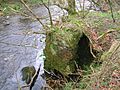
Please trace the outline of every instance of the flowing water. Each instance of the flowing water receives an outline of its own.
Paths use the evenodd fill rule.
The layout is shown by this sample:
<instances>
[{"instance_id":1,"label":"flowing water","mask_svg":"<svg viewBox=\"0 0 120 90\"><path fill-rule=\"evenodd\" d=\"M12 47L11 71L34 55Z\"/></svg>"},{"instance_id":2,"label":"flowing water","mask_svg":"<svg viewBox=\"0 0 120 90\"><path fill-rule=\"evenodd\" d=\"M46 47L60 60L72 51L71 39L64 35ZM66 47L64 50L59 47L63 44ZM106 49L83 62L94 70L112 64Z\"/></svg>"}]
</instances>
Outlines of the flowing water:
<instances>
[{"instance_id":1,"label":"flowing water","mask_svg":"<svg viewBox=\"0 0 120 90\"><path fill-rule=\"evenodd\" d=\"M30 18L22 16L23 15L15 15L8 16L2 17L0 17L0 90L18 90L18 87L26 84L22 80L21 70L23 67L30 66L34 66L37 71L40 65L40 71L37 79L34 86L33 86L32 90L38 90L43 86L45 85L45 80L39 75L42 75L44 72L44 62L45 56L44 58L43 50L45 47L45 35L43 34L36 34L32 32L45 32L43 29L43 28L38 21L30 19ZM55 6L51 6L50 8L51 12L52 15L55 20L60 17L63 16L64 13L63 12L59 7ZM49 16L47 9L43 6L38 7L33 8L34 13L40 17L47 16ZM42 22L45 24L49 22L49 18L45 19L42 19ZM29 88L24 89L27 90L29 90Z\"/></svg>"}]
</instances>

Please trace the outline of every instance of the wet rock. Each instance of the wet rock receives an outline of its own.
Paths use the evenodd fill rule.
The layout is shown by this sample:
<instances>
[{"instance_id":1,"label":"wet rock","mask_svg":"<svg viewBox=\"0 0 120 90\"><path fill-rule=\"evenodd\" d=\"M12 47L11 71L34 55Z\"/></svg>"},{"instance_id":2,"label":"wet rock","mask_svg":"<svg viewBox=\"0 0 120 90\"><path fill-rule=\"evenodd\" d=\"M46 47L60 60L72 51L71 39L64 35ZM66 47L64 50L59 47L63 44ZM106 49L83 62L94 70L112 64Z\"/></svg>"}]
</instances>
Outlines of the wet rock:
<instances>
[{"instance_id":1,"label":"wet rock","mask_svg":"<svg viewBox=\"0 0 120 90\"><path fill-rule=\"evenodd\" d=\"M25 67L21 70L22 74L22 80L26 82L26 84L29 84L32 78L36 72L35 68L33 67L35 66L27 66L29 67Z\"/></svg>"}]
</instances>

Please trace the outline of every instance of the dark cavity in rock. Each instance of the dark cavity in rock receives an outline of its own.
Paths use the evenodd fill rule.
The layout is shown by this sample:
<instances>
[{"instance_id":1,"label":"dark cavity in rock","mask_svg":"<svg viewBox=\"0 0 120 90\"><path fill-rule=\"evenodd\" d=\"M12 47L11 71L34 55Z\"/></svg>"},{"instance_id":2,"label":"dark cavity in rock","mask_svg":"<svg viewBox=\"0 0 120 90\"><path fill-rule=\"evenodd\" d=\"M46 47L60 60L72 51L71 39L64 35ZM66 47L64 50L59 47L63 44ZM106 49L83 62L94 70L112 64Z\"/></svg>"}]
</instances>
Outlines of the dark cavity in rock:
<instances>
[{"instance_id":1,"label":"dark cavity in rock","mask_svg":"<svg viewBox=\"0 0 120 90\"><path fill-rule=\"evenodd\" d=\"M90 51L90 42L88 38L84 33L82 37L80 37L80 41L79 39L76 55L76 61L79 67L80 65L81 67L81 69L84 65L88 65L89 66L92 62L94 59Z\"/></svg>"}]
</instances>

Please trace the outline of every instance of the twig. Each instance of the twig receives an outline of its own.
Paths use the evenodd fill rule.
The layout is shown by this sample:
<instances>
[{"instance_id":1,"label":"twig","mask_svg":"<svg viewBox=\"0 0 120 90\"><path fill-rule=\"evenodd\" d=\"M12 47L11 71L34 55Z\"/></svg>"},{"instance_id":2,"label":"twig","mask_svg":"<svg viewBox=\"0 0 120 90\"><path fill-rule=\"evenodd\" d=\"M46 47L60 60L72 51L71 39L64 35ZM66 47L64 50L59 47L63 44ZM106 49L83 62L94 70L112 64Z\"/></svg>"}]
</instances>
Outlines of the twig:
<instances>
[{"instance_id":1,"label":"twig","mask_svg":"<svg viewBox=\"0 0 120 90\"><path fill-rule=\"evenodd\" d=\"M90 45L89 43L90 52L94 58L96 58L95 54L93 52L93 48L92 50L93 44L90 38L87 36L88 40L89 38Z\"/></svg>"},{"instance_id":2,"label":"twig","mask_svg":"<svg viewBox=\"0 0 120 90\"><path fill-rule=\"evenodd\" d=\"M16 10L13 8L9 6L7 7L10 8L13 12L17 13L21 13L20 14L25 16L28 17L30 16L28 15L23 12Z\"/></svg>"},{"instance_id":3,"label":"twig","mask_svg":"<svg viewBox=\"0 0 120 90\"><path fill-rule=\"evenodd\" d=\"M115 21L115 19L113 13L112 5L110 0L108 0L109 6L110 6L111 14L113 21L114 23Z\"/></svg>"},{"instance_id":4,"label":"twig","mask_svg":"<svg viewBox=\"0 0 120 90\"><path fill-rule=\"evenodd\" d=\"M93 46L91 42L90 45L90 52L95 59L96 57L94 53L93 54L92 46Z\"/></svg>"},{"instance_id":5,"label":"twig","mask_svg":"<svg viewBox=\"0 0 120 90\"><path fill-rule=\"evenodd\" d=\"M52 72L50 72L45 69L44 70L47 74L57 78L59 79L61 78L53 73L55 72L50 73Z\"/></svg>"},{"instance_id":6,"label":"twig","mask_svg":"<svg viewBox=\"0 0 120 90\"><path fill-rule=\"evenodd\" d=\"M24 1L25 0L20 0L25 7L26 7L29 12L31 12L31 13L36 19L37 20L38 20L43 27L44 28L45 28L44 24L41 22L38 16L34 14L34 13Z\"/></svg>"},{"instance_id":7,"label":"twig","mask_svg":"<svg viewBox=\"0 0 120 90\"><path fill-rule=\"evenodd\" d=\"M84 16L85 14L85 0L83 0L83 17L82 18L86 17Z\"/></svg>"},{"instance_id":8,"label":"twig","mask_svg":"<svg viewBox=\"0 0 120 90\"><path fill-rule=\"evenodd\" d=\"M93 73L95 73L94 69L91 64L90 67Z\"/></svg>"},{"instance_id":9,"label":"twig","mask_svg":"<svg viewBox=\"0 0 120 90\"><path fill-rule=\"evenodd\" d=\"M102 38L108 34L109 33L115 32L115 30L110 30L106 32L99 36L97 39L98 40Z\"/></svg>"},{"instance_id":10,"label":"twig","mask_svg":"<svg viewBox=\"0 0 120 90\"><path fill-rule=\"evenodd\" d=\"M108 59L112 60L114 59L110 59L112 56L113 58L113 56L117 50L120 46L120 42L118 41L114 41L111 46L109 50L105 55L101 56L101 61L106 60L110 60Z\"/></svg>"},{"instance_id":11,"label":"twig","mask_svg":"<svg viewBox=\"0 0 120 90\"><path fill-rule=\"evenodd\" d=\"M33 34L47 34L44 32L33 32Z\"/></svg>"},{"instance_id":12,"label":"twig","mask_svg":"<svg viewBox=\"0 0 120 90\"><path fill-rule=\"evenodd\" d=\"M49 14L50 22L51 26L53 26L52 17L49 7L42 1L44 0L41 0L43 5L47 8Z\"/></svg>"}]
</instances>

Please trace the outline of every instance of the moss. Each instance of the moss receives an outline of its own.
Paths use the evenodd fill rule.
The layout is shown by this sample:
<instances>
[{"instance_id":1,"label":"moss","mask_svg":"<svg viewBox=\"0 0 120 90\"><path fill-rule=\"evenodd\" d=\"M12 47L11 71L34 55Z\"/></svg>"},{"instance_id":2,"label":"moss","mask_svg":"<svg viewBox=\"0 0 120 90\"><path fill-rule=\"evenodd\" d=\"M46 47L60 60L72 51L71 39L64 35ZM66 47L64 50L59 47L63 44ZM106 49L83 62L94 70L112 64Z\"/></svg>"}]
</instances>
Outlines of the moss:
<instances>
[{"instance_id":1,"label":"moss","mask_svg":"<svg viewBox=\"0 0 120 90\"><path fill-rule=\"evenodd\" d=\"M82 32L83 27L82 26L80 27L79 25L79 27L75 24L67 23L68 24L66 25L66 24L61 28L59 26L53 27L48 31L47 30L46 41L46 46L44 51L45 53L46 59L45 64L45 68L49 70L54 70L54 69L59 71L60 72L64 75L67 75L73 72L75 68L74 65L74 63L72 62L74 59L74 55L75 57L76 50L79 40L83 33ZM72 27L67 26L68 25L69 24L73 25L72 26Z\"/></svg>"},{"instance_id":2,"label":"moss","mask_svg":"<svg viewBox=\"0 0 120 90\"><path fill-rule=\"evenodd\" d=\"M22 80L26 82L26 84L29 84L36 71L34 66L29 66L25 67L21 70L22 74Z\"/></svg>"}]
</instances>

